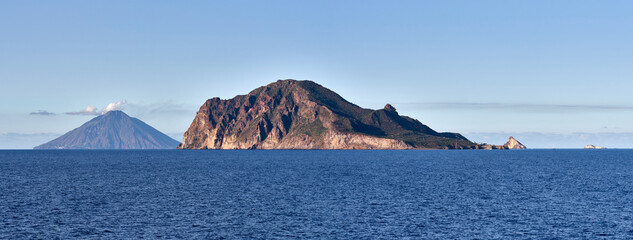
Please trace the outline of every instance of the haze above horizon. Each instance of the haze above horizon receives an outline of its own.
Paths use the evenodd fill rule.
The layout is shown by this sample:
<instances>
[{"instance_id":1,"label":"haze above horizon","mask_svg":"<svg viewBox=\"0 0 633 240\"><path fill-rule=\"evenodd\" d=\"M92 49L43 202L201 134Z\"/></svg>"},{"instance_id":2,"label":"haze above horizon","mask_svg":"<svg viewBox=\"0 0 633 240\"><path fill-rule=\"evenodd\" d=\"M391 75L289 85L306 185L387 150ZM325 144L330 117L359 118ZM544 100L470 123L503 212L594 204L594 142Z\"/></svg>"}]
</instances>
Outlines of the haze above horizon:
<instances>
[{"instance_id":1,"label":"haze above horizon","mask_svg":"<svg viewBox=\"0 0 633 240\"><path fill-rule=\"evenodd\" d=\"M119 109L174 137L186 130L202 102L211 97L231 98L280 79L305 79L312 80L336 92L349 101L365 108L379 109L389 102L402 114L419 120L437 131L460 132L473 141L503 144L511 134L530 148L577 147L592 144L610 147L633 147L633 96L627 92L633 87L633 14L633 1L366 1L238 1L220 2L198 1L65 1L61 2L3 1L0 5L0 81L0 148L31 148L75 128L106 109Z\"/></svg>"}]
</instances>

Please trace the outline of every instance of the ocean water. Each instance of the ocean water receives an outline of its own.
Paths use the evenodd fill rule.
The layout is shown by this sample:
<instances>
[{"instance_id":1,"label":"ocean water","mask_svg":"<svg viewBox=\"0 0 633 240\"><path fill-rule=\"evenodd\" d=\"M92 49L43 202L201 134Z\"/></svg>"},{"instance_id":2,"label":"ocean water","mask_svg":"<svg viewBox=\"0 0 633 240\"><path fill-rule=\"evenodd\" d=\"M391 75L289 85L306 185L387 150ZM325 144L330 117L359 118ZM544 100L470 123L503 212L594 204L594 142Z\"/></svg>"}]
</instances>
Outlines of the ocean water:
<instances>
[{"instance_id":1,"label":"ocean water","mask_svg":"<svg viewBox=\"0 0 633 240\"><path fill-rule=\"evenodd\" d=\"M537 150L515 151L319 151L187 151L169 150L165 151L0 151L0 239L190 239L243 238L250 239L309 238L336 239L407 239L539 239L546 238L633 239L633 150Z\"/></svg>"}]
</instances>

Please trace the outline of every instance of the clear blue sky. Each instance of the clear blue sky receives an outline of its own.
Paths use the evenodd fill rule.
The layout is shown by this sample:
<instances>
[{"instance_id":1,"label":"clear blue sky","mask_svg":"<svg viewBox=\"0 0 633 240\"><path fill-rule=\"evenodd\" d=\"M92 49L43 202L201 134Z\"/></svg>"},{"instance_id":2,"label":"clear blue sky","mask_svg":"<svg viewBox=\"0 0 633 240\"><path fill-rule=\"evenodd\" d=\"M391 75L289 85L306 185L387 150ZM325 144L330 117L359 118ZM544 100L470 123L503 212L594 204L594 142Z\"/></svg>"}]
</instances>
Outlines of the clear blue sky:
<instances>
[{"instance_id":1,"label":"clear blue sky","mask_svg":"<svg viewBox=\"0 0 633 240\"><path fill-rule=\"evenodd\" d=\"M366 108L381 108L389 102L401 113L418 119L436 130L461 132L474 141L501 144L509 134L528 137L532 147L582 147L580 139L568 140L575 133L632 136L629 142L582 139L588 144L605 144L615 147L633 147L633 27L633 1L222 1L19 1L0 2L0 135L0 148L32 147L77 127L94 116L66 115L93 105L102 110L110 103L126 99L124 111L175 137L186 130L200 105L210 97L230 98L279 79L293 78L313 80L337 92L350 101ZM562 140L545 144L535 136L540 134L544 139L556 135ZM30 114L41 110L55 115Z\"/></svg>"}]
</instances>

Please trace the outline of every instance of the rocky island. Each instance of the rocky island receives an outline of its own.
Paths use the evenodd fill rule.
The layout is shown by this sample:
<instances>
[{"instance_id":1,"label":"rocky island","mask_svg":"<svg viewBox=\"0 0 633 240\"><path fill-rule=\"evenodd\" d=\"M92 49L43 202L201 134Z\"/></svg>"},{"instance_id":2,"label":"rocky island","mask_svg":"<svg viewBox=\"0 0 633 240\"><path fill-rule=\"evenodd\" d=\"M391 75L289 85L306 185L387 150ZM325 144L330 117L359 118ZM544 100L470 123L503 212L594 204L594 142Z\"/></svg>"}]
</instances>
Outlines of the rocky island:
<instances>
[{"instance_id":1,"label":"rocky island","mask_svg":"<svg viewBox=\"0 0 633 240\"><path fill-rule=\"evenodd\" d=\"M503 145L505 147L508 149L527 149L527 147L515 139L514 137L510 136L508 142Z\"/></svg>"},{"instance_id":2,"label":"rocky island","mask_svg":"<svg viewBox=\"0 0 633 240\"><path fill-rule=\"evenodd\" d=\"M365 109L347 101L336 93L312 81L280 80L265 86L260 87L245 95L239 95L231 99L225 100L214 98L208 99L200 108L183 138L183 142L179 145L178 149L480 149L484 145L474 143L457 133L437 132L418 121L409 117L399 115L395 107L389 104L378 110ZM506 146L495 146L496 149L506 149Z\"/></svg>"},{"instance_id":3,"label":"rocky island","mask_svg":"<svg viewBox=\"0 0 633 240\"><path fill-rule=\"evenodd\" d=\"M597 146L593 145L587 145L583 148L586 149L606 149L606 147Z\"/></svg>"}]
</instances>

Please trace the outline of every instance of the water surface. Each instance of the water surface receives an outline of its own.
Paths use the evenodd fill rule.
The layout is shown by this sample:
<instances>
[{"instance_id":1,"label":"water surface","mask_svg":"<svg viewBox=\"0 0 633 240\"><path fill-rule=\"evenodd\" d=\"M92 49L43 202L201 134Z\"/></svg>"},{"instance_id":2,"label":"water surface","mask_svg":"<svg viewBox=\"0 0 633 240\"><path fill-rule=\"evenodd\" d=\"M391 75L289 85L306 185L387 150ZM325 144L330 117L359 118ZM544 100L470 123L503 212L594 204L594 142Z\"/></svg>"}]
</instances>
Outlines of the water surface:
<instances>
[{"instance_id":1,"label":"water surface","mask_svg":"<svg viewBox=\"0 0 633 240\"><path fill-rule=\"evenodd\" d=\"M367 238L485 238L527 238L633 238L633 150L427 151L176 151L0 151L0 239L139 238L328 238L362 239Z\"/></svg>"}]
</instances>

